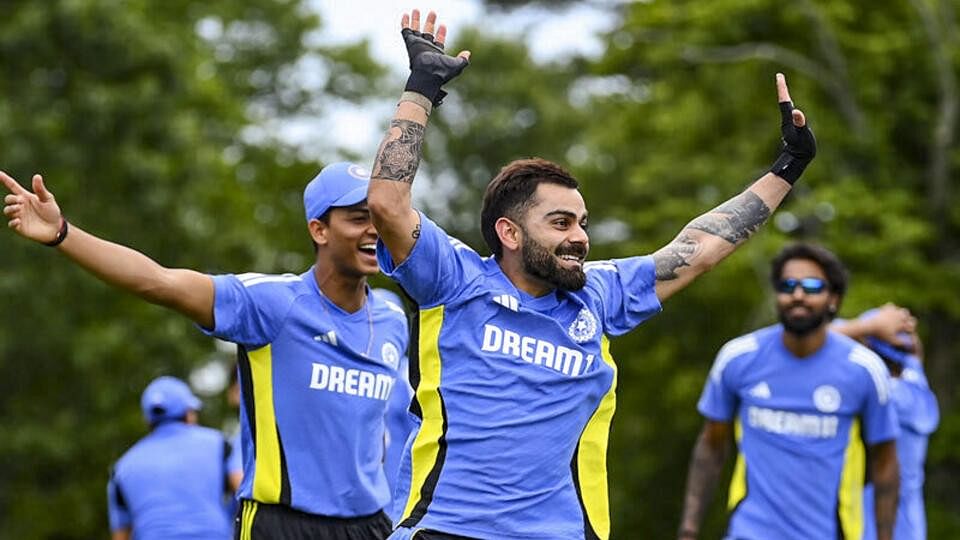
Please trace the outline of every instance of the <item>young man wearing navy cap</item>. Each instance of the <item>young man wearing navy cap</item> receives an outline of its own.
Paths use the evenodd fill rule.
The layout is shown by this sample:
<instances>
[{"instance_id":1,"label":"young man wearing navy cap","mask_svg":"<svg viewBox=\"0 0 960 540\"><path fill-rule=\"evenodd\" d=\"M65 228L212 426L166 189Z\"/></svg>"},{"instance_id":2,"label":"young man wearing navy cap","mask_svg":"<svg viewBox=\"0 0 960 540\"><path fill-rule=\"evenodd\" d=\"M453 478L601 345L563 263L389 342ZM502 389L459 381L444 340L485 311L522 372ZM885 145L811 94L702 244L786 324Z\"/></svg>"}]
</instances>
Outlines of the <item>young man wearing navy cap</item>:
<instances>
[{"instance_id":1,"label":"young man wearing navy cap","mask_svg":"<svg viewBox=\"0 0 960 540\"><path fill-rule=\"evenodd\" d=\"M244 540L318 538L341 540L381 538L389 534L390 522L383 509L391 498L382 465L384 446L384 412L408 341L406 318L370 292L365 278L378 272L375 247L378 238L365 203L369 174L364 168L347 162L326 166L304 190L305 219L316 253L314 266L302 274L267 275L254 273L212 276L190 270L165 268L137 251L100 239L67 222L39 174L33 177L33 193L0 171L0 178L9 191L4 212L12 229L23 237L52 246L103 281L190 317L208 334L236 343L240 352L241 426L244 464L236 531Z\"/></svg>"},{"instance_id":2,"label":"young man wearing navy cap","mask_svg":"<svg viewBox=\"0 0 960 540\"><path fill-rule=\"evenodd\" d=\"M847 288L847 270L833 253L817 245L796 244L785 247L772 261L770 276L780 322L729 341L718 352L697 407L706 420L692 454L678 538L687 540L696 538L732 441L736 438L738 456L729 490L730 516L725 538L799 540L826 538L861 539L866 515L873 516L878 539L890 540L896 511L898 476L896 440L899 434L886 368L875 353L841 333L889 335L890 331L861 324L833 329L829 326L837 314ZM875 513L865 514L863 507L864 474L868 474L876 487Z\"/></svg>"},{"instance_id":3,"label":"young man wearing navy cap","mask_svg":"<svg viewBox=\"0 0 960 540\"><path fill-rule=\"evenodd\" d=\"M131 536L137 540L227 540L231 535L230 519L223 513L222 504L225 488L229 487L231 496L237 485L231 481L228 465L231 452L239 452L239 448L231 448L219 431L196 425L201 402L184 382L174 377L165 376L155 379L144 390L141 401L144 416L152 431L128 450L115 464L108 485L108 517L113 540L129 540Z\"/></svg>"},{"instance_id":4,"label":"young man wearing navy cap","mask_svg":"<svg viewBox=\"0 0 960 540\"><path fill-rule=\"evenodd\" d=\"M481 211L481 231L494 256L482 257L411 207L411 187L418 165L428 117L445 96L441 86L455 77L468 65L468 51L451 57L442 52L447 30L429 13L421 32L419 11L400 21L412 72L375 162L368 201L382 241L377 250L381 268L401 284L419 306L419 356L410 367L416 395L413 409L421 423L400 468L400 525L391 539L473 538L568 540L607 538L610 532L605 454L615 404L616 366L609 353L609 337L625 334L659 311L661 303L725 258L757 231L790 190L815 154L815 142L802 113L793 108L784 78L776 76L784 150L770 171L725 204L693 220L672 242L652 255L585 263L589 248L587 209L576 180L559 166L542 159L519 160L505 166L487 187Z\"/></svg>"}]
</instances>

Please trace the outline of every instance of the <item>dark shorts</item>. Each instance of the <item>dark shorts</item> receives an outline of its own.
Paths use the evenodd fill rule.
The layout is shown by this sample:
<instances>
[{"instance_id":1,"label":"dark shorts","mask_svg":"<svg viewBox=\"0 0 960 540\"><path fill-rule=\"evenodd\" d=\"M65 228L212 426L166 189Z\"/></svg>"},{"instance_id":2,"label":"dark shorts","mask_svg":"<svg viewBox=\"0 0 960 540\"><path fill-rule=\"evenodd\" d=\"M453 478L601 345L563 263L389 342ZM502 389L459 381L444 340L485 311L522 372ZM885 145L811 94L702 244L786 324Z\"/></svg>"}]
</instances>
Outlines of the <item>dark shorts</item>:
<instances>
[{"instance_id":1,"label":"dark shorts","mask_svg":"<svg viewBox=\"0 0 960 540\"><path fill-rule=\"evenodd\" d=\"M321 516L302 512L283 505L266 504L242 499L239 512L235 519L234 540L383 540L391 534L392 525L390 520L382 510L373 515L354 518L341 518Z\"/></svg>"},{"instance_id":2,"label":"dark shorts","mask_svg":"<svg viewBox=\"0 0 960 540\"><path fill-rule=\"evenodd\" d=\"M478 540L470 537L459 536L426 529L400 527L395 530L389 540Z\"/></svg>"}]
</instances>

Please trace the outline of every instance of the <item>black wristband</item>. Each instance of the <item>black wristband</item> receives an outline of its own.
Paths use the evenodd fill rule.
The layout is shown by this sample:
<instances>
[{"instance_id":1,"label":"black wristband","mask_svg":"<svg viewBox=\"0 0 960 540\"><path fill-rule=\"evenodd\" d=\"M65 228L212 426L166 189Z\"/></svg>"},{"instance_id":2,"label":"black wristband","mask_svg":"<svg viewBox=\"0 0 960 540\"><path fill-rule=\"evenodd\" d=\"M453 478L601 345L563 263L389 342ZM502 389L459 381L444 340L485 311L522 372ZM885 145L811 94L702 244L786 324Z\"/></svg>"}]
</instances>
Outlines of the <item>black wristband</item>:
<instances>
[{"instance_id":1,"label":"black wristband","mask_svg":"<svg viewBox=\"0 0 960 540\"><path fill-rule=\"evenodd\" d=\"M405 91L411 91L422 95L431 101L434 107L439 106L446 94L441 88L443 81L441 77L424 71L415 70L410 73L405 87Z\"/></svg>"},{"instance_id":2,"label":"black wristband","mask_svg":"<svg viewBox=\"0 0 960 540\"><path fill-rule=\"evenodd\" d=\"M52 241L43 243L47 246L55 247L61 244L65 240L67 236L69 231L69 227L68 222L65 218L61 216L61 224L60 228L57 233L56 237Z\"/></svg>"},{"instance_id":3,"label":"black wristband","mask_svg":"<svg viewBox=\"0 0 960 540\"><path fill-rule=\"evenodd\" d=\"M798 158L784 151L780 155L771 168L770 172L782 178L792 185L798 180L811 160Z\"/></svg>"}]
</instances>

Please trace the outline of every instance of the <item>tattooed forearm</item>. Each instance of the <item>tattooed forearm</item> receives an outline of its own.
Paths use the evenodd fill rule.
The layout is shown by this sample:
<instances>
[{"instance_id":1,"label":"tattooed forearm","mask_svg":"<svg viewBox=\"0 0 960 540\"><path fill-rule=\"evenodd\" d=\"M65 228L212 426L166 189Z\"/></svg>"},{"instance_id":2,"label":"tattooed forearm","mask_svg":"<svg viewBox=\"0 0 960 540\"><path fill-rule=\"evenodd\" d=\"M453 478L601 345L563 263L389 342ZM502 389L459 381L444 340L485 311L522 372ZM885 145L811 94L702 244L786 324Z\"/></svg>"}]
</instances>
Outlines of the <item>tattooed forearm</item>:
<instances>
[{"instance_id":1,"label":"tattooed forearm","mask_svg":"<svg viewBox=\"0 0 960 540\"><path fill-rule=\"evenodd\" d=\"M711 501L722 471L726 453L726 448L714 448L704 440L702 433L694 449L690 464L685 494L680 530L693 532L698 531Z\"/></svg>"},{"instance_id":2,"label":"tattooed forearm","mask_svg":"<svg viewBox=\"0 0 960 540\"><path fill-rule=\"evenodd\" d=\"M392 120L389 132L379 148L372 173L372 178L408 183L412 183L420 162L425 126L408 120Z\"/></svg>"},{"instance_id":3,"label":"tattooed forearm","mask_svg":"<svg viewBox=\"0 0 960 540\"><path fill-rule=\"evenodd\" d=\"M771 215L771 210L756 194L748 190L711 211L699 217L687 226L722 238L732 244L736 244L750 237L766 220Z\"/></svg>"},{"instance_id":4,"label":"tattooed forearm","mask_svg":"<svg viewBox=\"0 0 960 540\"><path fill-rule=\"evenodd\" d=\"M680 267L690 266L690 261L697 252L699 247L699 243L687 234L682 233L669 244L656 252L653 256L655 264L656 279L660 281L672 280L678 278L677 271Z\"/></svg>"}]
</instances>

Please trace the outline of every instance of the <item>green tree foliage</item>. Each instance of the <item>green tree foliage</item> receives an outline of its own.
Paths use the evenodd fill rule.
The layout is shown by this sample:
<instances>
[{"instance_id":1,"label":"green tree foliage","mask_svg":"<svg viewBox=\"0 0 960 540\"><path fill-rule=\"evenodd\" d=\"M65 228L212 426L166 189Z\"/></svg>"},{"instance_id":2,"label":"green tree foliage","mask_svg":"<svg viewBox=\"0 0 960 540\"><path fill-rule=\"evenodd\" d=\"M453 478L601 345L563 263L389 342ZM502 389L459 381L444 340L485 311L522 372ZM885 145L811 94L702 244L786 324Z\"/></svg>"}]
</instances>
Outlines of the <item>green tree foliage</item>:
<instances>
[{"instance_id":1,"label":"green tree foliage","mask_svg":"<svg viewBox=\"0 0 960 540\"><path fill-rule=\"evenodd\" d=\"M773 74L785 72L796 104L807 113L820 141L820 154L779 214L755 239L689 289L666 303L663 314L613 344L620 367L619 405L612 436L610 471L614 532L616 538L669 538L678 524L689 454L701 423L694 407L712 358L724 341L775 320L767 281L768 261L788 240L811 239L834 249L852 269L853 281L841 315L851 317L872 306L892 300L917 312L927 347L928 369L945 414L941 428L931 441L927 488L932 538L960 535L960 522L949 510L960 505L960 492L950 480L960 466L956 440L960 431L952 341L960 329L960 217L957 192L949 180L958 173L957 116L957 2L916 0L873 4L869 10L852 1L778 3L767 0L632 2L619 8L621 23L603 38L606 47L602 57L535 66L524 46L467 33L451 47L473 49L472 67L453 85L452 97L459 99L434 117L443 135L429 147L431 170L437 177L449 172L471 191L457 193L456 206L474 217L454 216L446 226L477 247L476 216L480 188L506 160L536 154L567 164L580 179L591 214L594 259L648 253L667 243L687 221L741 190L768 167L777 153L779 119ZM704 537L720 537L725 518L725 492L720 489Z\"/></svg>"},{"instance_id":2,"label":"green tree foliage","mask_svg":"<svg viewBox=\"0 0 960 540\"><path fill-rule=\"evenodd\" d=\"M282 125L303 114L321 114L327 101L363 101L385 72L369 57L365 43L339 48L311 46L321 23L304 1L240 2L59 0L50 2L4 1L0 4L0 166L23 182L40 171L71 221L108 238L138 248L164 264L212 272L303 271L313 260L302 217L301 190L322 164L283 145L264 124ZM70 265L55 252L4 233L0 239L0 412L0 453L6 466L0 477L0 538L94 538L106 535L105 484L110 464L146 430L139 413L139 394L148 381L161 373L183 376L215 351L211 342L182 317L106 287ZM202 420L217 425L221 403L212 398Z\"/></svg>"}]
</instances>

